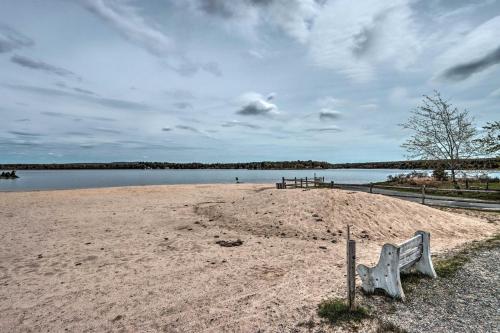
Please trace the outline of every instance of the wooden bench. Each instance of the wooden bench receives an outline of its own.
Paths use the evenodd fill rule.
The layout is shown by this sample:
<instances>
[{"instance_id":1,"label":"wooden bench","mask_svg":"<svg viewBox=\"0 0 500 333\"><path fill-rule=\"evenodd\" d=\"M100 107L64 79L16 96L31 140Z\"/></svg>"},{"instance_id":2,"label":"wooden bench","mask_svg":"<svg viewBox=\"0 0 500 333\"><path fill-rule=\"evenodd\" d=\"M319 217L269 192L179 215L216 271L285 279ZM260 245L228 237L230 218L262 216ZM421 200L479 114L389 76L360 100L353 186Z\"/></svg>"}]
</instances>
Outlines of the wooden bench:
<instances>
[{"instance_id":1,"label":"wooden bench","mask_svg":"<svg viewBox=\"0 0 500 333\"><path fill-rule=\"evenodd\" d=\"M430 249L430 234L423 231L417 231L414 237L398 245L389 244L385 244L382 248L378 264L374 268L369 268L364 265L358 265L357 270L362 282L362 289L368 293L372 293L377 289L384 290L389 296L400 299L404 301L405 297L401 284L400 276L400 272L406 272L413 268L425 275L435 278L437 277L432 263Z\"/></svg>"}]
</instances>

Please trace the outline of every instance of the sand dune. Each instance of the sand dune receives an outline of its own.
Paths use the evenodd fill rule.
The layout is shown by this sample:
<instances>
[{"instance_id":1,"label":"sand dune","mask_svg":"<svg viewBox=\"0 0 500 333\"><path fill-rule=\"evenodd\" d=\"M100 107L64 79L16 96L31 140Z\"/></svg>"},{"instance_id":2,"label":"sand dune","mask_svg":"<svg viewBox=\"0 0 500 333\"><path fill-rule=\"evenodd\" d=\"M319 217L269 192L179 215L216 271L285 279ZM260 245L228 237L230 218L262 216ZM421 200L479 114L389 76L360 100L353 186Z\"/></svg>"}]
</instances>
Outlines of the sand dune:
<instances>
[{"instance_id":1,"label":"sand dune","mask_svg":"<svg viewBox=\"0 0 500 333\"><path fill-rule=\"evenodd\" d=\"M498 225L383 196L337 190L276 190L267 185L184 185L15 193L0 193L0 332L38 331L129 331L201 332L274 332L298 330L297 324L312 317L320 300L330 296L344 296L345 224L352 224L358 251L358 262L371 264L376 262L381 245L386 242L399 242L420 229L430 231L432 250L436 253L498 232ZM220 247L215 241L242 239L243 245L235 247Z\"/></svg>"}]
</instances>

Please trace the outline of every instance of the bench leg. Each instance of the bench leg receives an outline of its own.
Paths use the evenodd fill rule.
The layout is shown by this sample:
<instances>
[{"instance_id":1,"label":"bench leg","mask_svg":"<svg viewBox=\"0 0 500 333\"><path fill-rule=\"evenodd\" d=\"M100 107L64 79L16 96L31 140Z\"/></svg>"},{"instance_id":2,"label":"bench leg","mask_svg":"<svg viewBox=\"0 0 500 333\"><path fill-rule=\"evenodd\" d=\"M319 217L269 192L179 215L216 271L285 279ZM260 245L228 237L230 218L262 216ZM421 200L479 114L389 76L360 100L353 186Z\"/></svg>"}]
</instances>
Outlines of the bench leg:
<instances>
[{"instance_id":1,"label":"bench leg","mask_svg":"<svg viewBox=\"0 0 500 333\"><path fill-rule=\"evenodd\" d=\"M400 299L404 301L405 297L401 284L399 269L399 248L390 244L385 244L382 249L378 264L374 268L369 268L363 265L358 265L357 270L362 282L362 289L368 293L373 293L377 289L382 289L391 297Z\"/></svg>"},{"instance_id":2,"label":"bench leg","mask_svg":"<svg viewBox=\"0 0 500 333\"><path fill-rule=\"evenodd\" d=\"M430 248L430 233L423 231L417 231L414 235L422 235L422 254L420 259L415 264L415 269L423 274L428 276L432 278L436 278L437 276L433 266L431 257Z\"/></svg>"}]
</instances>

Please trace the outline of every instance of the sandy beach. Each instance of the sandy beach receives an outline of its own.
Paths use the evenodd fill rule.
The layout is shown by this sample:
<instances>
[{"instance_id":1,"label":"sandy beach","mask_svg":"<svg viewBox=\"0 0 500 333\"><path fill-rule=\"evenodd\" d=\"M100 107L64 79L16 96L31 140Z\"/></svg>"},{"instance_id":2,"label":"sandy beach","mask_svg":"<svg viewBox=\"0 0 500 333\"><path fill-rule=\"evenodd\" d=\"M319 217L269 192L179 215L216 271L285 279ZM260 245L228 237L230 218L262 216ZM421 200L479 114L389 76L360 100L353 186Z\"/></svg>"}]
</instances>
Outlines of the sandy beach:
<instances>
[{"instance_id":1,"label":"sandy beach","mask_svg":"<svg viewBox=\"0 0 500 333\"><path fill-rule=\"evenodd\" d=\"M276 190L271 185L237 184L231 185L177 185L8 193L0 193L0 332L120 331L127 332L276 332L301 331L297 325L315 315L317 305L323 298L345 295L345 224L352 224L357 245L358 263L373 264L377 262L381 245L387 242L396 243L410 237L417 230L430 231L432 253L439 253L473 240L479 240L499 231L498 224L379 195L338 190ZM242 246L221 247L217 240L243 240Z\"/></svg>"}]
</instances>

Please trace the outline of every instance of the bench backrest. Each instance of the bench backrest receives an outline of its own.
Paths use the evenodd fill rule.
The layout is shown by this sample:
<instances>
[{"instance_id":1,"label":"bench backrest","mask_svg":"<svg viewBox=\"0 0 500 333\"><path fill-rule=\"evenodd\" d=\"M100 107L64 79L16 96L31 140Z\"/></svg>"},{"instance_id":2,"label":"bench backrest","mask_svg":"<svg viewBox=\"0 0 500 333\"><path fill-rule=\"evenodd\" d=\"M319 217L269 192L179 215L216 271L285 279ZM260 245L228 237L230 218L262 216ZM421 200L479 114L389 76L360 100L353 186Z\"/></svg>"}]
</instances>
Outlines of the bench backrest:
<instances>
[{"instance_id":1,"label":"bench backrest","mask_svg":"<svg viewBox=\"0 0 500 333\"><path fill-rule=\"evenodd\" d=\"M422 231L417 231L413 237L398 245L389 244L389 243L383 245L379 260L376 266L371 268L364 265L358 265L357 269L362 282L362 287L365 292L373 292L377 289L385 290L391 297L399 298L404 300L404 293L401 285L400 272L404 272L413 267L419 272L435 279L436 275L432 263L430 249L430 233Z\"/></svg>"},{"instance_id":2,"label":"bench backrest","mask_svg":"<svg viewBox=\"0 0 500 333\"><path fill-rule=\"evenodd\" d=\"M409 268L419 261L422 255L423 245L423 237L420 233L410 239L398 245L399 249L400 249L399 253L399 269L403 271Z\"/></svg>"}]
</instances>

